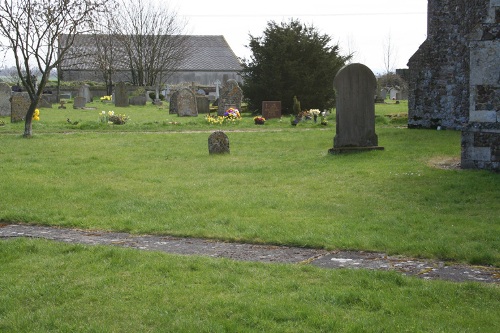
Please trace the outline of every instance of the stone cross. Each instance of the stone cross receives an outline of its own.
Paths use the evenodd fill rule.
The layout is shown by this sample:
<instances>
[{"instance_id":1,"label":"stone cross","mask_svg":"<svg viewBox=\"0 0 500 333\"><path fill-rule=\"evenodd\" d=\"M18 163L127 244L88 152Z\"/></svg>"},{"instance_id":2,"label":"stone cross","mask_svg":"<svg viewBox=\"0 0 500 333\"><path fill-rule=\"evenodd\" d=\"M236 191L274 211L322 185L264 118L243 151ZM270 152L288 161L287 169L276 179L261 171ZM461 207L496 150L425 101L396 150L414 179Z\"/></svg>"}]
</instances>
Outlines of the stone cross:
<instances>
[{"instance_id":1,"label":"stone cross","mask_svg":"<svg viewBox=\"0 0 500 333\"><path fill-rule=\"evenodd\" d=\"M366 65L355 63L343 67L336 75L334 81L334 87L336 91L336 134L334 140L334 148L330 149L330 153L338 153L350 151L378 149L383 149L383 147L378 147L378 138L375 132L375 113L374 98L376 94L377 82L374 74Z\"/></svg>"}]
</instances>

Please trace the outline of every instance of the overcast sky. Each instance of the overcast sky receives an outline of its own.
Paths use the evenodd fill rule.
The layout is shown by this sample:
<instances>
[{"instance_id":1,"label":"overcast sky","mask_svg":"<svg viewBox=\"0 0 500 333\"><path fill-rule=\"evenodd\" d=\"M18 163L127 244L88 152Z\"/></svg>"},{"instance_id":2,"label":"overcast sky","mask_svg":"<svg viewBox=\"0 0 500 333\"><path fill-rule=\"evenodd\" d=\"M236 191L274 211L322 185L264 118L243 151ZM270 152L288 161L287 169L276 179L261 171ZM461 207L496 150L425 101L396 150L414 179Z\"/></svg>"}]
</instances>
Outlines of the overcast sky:
<instances>
[{"instance_id":1,"label":"overcast sky","mask_svg":"<svg viewBox=\"0 0 500 333\"><path fill-rule=\"evenodd\" d=\"M251 0L243 3L233 0L218 0L214 1L198 0L169 0L170 8L176 10L178 15L188 20L187 33L197 35L223 35L236 55L248 59L251 53L245 46L249 41L249 34L255 37L262 36L269 21L286 22L293 18L307 25L314 25L320 33L328 35L341 46L343 53L355 52L354 62L360 62L370 67L376 74L384 71L384 45L390 40L394 48L395 68L406 68L408 60L426 38L427 13L427 0L288 0L284 1L270 0Z\"/></svg>"}]
</instances>

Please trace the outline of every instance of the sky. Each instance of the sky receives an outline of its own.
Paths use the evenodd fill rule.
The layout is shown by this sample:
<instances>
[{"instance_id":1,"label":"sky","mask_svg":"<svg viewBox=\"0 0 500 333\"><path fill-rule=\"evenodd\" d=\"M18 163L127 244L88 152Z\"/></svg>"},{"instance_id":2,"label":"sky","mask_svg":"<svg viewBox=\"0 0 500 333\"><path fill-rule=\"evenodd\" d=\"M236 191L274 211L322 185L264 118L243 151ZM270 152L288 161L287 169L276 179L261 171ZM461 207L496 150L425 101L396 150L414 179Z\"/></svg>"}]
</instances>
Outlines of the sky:
<instances>
[{"instance_id":1,"label":"sky","mask_svg":"<svg viewBox=\"0 0 500 333\"><path fill-rule=\"evenodd\" d=\"M185 33L193 35L223 35L237 57L250 59L251 50L245 46L249 44L249 35L260 38L267 27L268 22L273 21L279 24L295 19L306 25L315 27L319 33L329 35L334 43L340 46L342 55L354 53L352 61L365 64L376 74L383 74L386 68L384 58L388 45L392 46L391 58L395 61L391 62L391 69L406 68L408 60L426 38L427 28L427 0L281 0L251 0L244 2L232 0L152 0L172 11L176 12L180 20L187 22ZM0 67L14 65L10 55L0 58Z\"/></svg>"},{"instance_id":2,"label":"sky","mask_svg":"<svg viewBox=\"0 0 500 333\"><path fill-rule=\"evenodd\" d=\"M392 45L393 68L407 68L408 60L426 38L427 30L427 0L288 0L284 1L270 0L252 0L245 2L230 0L208 1L204 0L168 0L169 8L177 12L180 17L187 20L187 33L194 35L223 35L237 57L249 59L252 51L246 47L250 40L249 35L256 37L262 36L268 22L273 21L277 23L286 22L293 18L309 26L314 26L319 33L329 35L334 43L338 43L342 54L354 53L353 62L365 63L376 75L385 72L384 50L388 50L386 45Z\"/></svg>"}]
</instances>

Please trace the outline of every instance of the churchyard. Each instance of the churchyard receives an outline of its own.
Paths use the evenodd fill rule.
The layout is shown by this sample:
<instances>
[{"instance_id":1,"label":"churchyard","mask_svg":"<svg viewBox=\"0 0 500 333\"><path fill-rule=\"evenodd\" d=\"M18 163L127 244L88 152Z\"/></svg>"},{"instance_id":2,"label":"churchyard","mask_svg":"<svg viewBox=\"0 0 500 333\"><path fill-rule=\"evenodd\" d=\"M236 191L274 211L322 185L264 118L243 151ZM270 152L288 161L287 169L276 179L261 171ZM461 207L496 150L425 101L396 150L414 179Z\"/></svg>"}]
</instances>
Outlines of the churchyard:
<instances>
[{"instance_id":1,"label":"churchyard","mask_svg":"<svg viewBox=\"0 0 500 333\"><path fill-rule=\"evenodd\" d=\"M179 117L168 112L168 104L119 107L100 102L87 103L88 109L59 108L40 109L40 120L33 123L34 138L28 140L21 138L23 122L11 123L8 117L1 117L0 223L22 222L83 229L123 231L133 233L199 237L237 242L335 249L378 251L412 257L432 258L499 267L500 174L484 171L459 170L455 167L460 157L460 133L455 131L410 130L405 127L407 104L376 104L376 130L381 151L336 155L329 154L335 134L335 112L326 117L328 125L306 120L293 127L288 117L267 120L264 125L255 125L252 114L244 113L239 121L220 125L208 124L203 113L195 117ZM188 257L97 246L71 245L33 239L15 239L0 241L0 331L171 331L186 332L323 331L496 332L500 327L498 320L500 292L497 285L420 280L397 273L356 270L328 270L300 265L243 263L222 259ZM210 133L222 129L230 139L230 154L209 155L207 141ZM121 126L102 121L102 111L125 115L129 119Z\"/></svg>"}]
</instances>

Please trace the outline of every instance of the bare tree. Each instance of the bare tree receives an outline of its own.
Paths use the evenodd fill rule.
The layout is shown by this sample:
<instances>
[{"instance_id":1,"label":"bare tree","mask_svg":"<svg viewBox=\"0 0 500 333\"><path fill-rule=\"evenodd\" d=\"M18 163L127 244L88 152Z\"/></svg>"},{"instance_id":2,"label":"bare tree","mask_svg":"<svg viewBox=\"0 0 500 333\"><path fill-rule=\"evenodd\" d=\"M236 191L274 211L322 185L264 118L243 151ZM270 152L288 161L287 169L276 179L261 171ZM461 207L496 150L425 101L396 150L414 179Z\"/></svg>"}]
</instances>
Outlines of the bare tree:
<instances>
[{"instance_id":1,"label":"bare tree","mask_svg":"<svg viewBox=\"0 0 500 333\"><path fill-rule=\"evenodd\" d=\"M114 35L115 28L118 24L111 12L109 12L103 15L101 20L95 22L95 32L93 36L94 43L96 47L93 56L95 59L95 64L98 68L106 85L107 95L111 95L113 87L113 77L116 72L120 57L120 52L117 50L116 35Z\"/></svg>"},{"instance_id":2,"label":"bare tree","mask_svg":"<svg viewBox=\"0 0 500 333\"><path fill-rule=\"evenodd\" d=\"M179 19L176 12L165 6L165 2L153 2L149 0L123 0L117 15L116 33L126 52L126 63L122 67L130 69L131 82L136 85L143 86L163 85L184 59L188 56L187 38L184 34L186 23Z\"/></svg>"},{"instance_id":3,"label":"bare tree","mask_svg":"<svg viewBox=\"0 0 500 333\"><path fill-rule=\"evenodd\" d=\"M113 0L2 0L0 4L0 37L4 37L7 42L1 45L4 50L10 50L13 54L17 71L22 84L27 92L31 102L25 118L25 127L23 137L32 137L32 117L51 73L68 54L68 49L72 46L75 36L81 34L89 32L91 27L92 14L105 10ZM59 43L59 37L62 33L66 35L64 43ZM34 74L39 73L39 77Z\"/></svg>"},{"instance_id":4,"label":"bare tree","mask_svg":"<svg viewBox=\"0 0 500 333\"><path fill-rule=\"evenodd\" d=\"M394 72L394 66L397 56L397 51L392 41L392 37L390 33L389 33L386 40L383 45L383 49L384 61L385 73L383 74L387 74L393 72Z\"/></svg>"}]
</instances>

